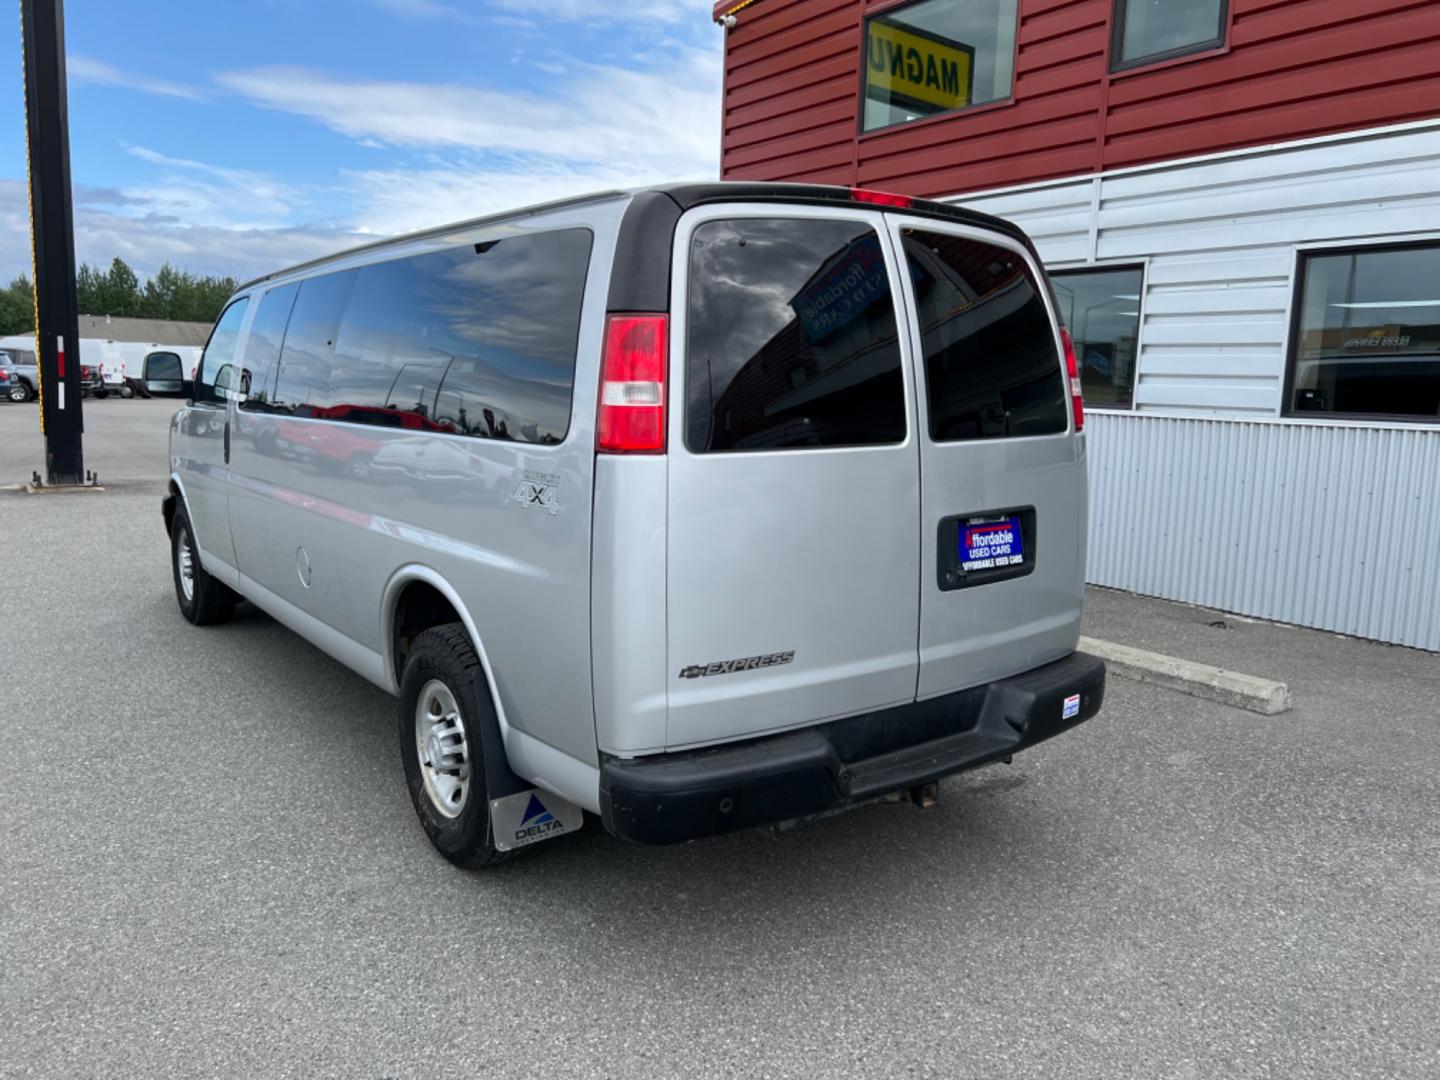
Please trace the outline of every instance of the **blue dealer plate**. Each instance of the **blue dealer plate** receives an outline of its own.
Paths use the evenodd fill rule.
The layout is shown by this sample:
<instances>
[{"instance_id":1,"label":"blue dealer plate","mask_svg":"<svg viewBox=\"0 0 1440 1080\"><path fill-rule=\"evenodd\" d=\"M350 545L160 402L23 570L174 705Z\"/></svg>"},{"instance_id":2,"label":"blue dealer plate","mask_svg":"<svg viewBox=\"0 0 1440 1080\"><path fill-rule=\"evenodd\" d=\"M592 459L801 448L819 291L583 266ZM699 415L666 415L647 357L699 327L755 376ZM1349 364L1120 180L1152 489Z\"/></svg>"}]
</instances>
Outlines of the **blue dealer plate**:
<instances>
[{"instance_id":1,"label":"blue dealer plate","mask_svg":"<svg viewBox=\"0 0 1440 1080\"><path fill-rule=\"evenodd\" d=\"M976 518L961 522L958 532L958 556L962 573L969 573L995 569L1002 569L1020 565L1024 562L1023 539L1019 514L1000 517Z\"/></svg>"}]
</instances>

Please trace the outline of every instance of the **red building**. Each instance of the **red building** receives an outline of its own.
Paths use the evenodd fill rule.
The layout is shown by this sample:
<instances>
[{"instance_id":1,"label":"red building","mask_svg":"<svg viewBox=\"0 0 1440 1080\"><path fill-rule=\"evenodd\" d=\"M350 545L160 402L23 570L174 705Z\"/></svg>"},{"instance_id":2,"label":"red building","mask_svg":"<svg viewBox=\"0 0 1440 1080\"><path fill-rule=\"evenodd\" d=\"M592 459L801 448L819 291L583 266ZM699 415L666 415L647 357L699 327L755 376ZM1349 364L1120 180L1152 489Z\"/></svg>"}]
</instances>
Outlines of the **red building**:
<instances>
[{"instance_id":1,"label":"red building","mask_svg":"<svg viewBox=\"0 0 1440 1080\"><path fill-rule=\"evenodd\" d=\"M1440 2L1408 0L721 0L714 15L726 28L722 177L857 185L958 201L1017 221L1033 236L1050 272L1081 355L1090 426L1092 500L1090 578L1098 583L1440 650L1440 190Z\"/></svg>"}]
</instances>

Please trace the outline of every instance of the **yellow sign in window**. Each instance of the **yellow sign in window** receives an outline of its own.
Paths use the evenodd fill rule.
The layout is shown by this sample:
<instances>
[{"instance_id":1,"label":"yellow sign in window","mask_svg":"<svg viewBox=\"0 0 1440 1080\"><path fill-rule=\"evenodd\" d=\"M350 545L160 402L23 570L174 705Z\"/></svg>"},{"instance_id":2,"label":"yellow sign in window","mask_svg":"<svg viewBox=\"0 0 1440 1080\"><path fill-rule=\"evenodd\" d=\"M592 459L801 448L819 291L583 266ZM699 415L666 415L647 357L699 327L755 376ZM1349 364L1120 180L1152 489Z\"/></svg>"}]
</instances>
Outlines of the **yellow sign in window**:
<instances>
[{"instance_id":1,"label":"yellow sign in window","mask_svg":"<svg viewBox=\"0 0 1440 1080\"><path fill-rule=\"evenodd\" d=\"M963 108L971 104L974 49L963 43L873 17L866 25L866 94L873 100L929 114Z\"/></svg>"}]
</instances>

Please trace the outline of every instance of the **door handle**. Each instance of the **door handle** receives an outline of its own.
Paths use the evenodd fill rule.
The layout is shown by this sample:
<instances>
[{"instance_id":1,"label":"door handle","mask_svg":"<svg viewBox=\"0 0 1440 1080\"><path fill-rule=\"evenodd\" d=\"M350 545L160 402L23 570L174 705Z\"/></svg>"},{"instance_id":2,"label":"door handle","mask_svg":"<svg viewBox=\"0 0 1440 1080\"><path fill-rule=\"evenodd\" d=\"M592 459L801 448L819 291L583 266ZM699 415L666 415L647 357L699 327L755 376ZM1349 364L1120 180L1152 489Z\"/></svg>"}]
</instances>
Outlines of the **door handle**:
<instances>
[{"instance_id":1,"label":"door handle","mask_svg":"<svg viewBox=\"0 0 1440 1080\"><path fill-rule=\"evenodd\" d=\"M224 463L228 466L230 459L231 435L231 426L228 419L224 427L223 439Z\"/></svg>"}]
</instances>

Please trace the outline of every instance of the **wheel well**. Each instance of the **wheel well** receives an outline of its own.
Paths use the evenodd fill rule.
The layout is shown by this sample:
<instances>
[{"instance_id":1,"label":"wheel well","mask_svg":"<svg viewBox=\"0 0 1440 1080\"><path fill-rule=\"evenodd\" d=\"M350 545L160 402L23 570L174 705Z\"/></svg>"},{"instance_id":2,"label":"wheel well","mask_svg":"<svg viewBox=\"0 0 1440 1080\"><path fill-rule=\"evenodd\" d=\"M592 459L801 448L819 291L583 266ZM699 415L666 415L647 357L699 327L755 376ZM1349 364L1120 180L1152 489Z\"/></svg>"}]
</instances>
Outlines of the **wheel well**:
<instances>
[{"instance_id":1,"label":"wheel well","mask_svg":"<svg viewBox=\"0 0 1440 1080\"><path fill-rule=\"evenodd\" d=\"M400 681L411 644L420 633L432 627L449 623L461 622L458 612L443 594L433 586L423 581L415 581L406 586L397 600L392 620L391 651L396 682Z\"/></svg>"}]
</instances>

